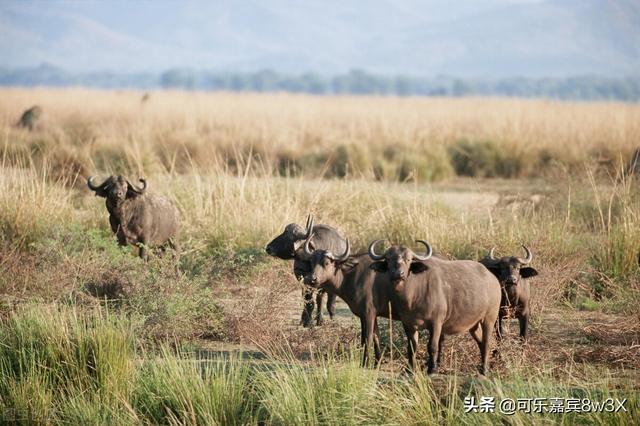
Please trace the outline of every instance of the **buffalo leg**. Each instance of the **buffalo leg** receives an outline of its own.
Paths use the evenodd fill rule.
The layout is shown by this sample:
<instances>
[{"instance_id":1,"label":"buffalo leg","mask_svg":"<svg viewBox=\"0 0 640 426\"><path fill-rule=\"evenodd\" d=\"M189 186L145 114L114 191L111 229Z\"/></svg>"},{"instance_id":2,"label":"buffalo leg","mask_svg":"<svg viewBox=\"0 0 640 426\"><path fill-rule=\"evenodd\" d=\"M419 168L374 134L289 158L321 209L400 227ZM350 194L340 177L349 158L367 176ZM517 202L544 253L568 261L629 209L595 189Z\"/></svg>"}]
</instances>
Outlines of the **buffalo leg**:
<instances>
[{"instance_id":1,"label":"buffalo leg","mask_svg":"<svg viewBox=\"0 0 640 426\"><path fill-rule=\"evenodd\" d=\"M146 245L146 241L141 239L138 243L139 247L139 257L145 261L148 261L148 250Z\"/></svg>"},{"instance_id":2,"label":"buffalo leg","mask_svg":"<svg viewBox=\"0 0 640 426\"><path fill-rule=\"evenodd\" d=\"M524 341L528 340L527 339L527 335L528 327L529 315L527 314L523 314L518 316L520 332L520 338Z\"/></svg>"},{"instance_id":3,"label":"buffalo leg","mask_svg":"<svg viewBox=\"0 0 640 426\"><path fill-rule=\"evenodd\" d=\"M335 307L337 295L332 292L327 292L327 302L326 307L328 312L331 319L333 319L335 315Z\"/></svg>"},{"instance_id":4,"label":"buffalo leg","mask_svg":"<svg viewBox=\"0 0 640 426\"><path fill-rule=\"evenodd\" d=\"M496 329L496 335L498 340L502 340L502 338L504 335L504 330L503 319L504 317L501 313L498 317L498 319Z\"/></svg>"},{"instance_id":5,"label":"buffalo leg","mask_svg":"<svg viewBox=\"0 0 640 426\"><path fill-rule=\"evenodd\" d=\"M408 326L404 325L404 330L406 334L408 344L407 349L407 356L409 368L411 371L415 371L416 365L416 355L418 340L418 331Z\"/></svg>"},{"instance_id":6,"label":"buffalo leg","mask_svg":"<svg viewBox=\"0 0 640 426\"><path fill-rule=\"evenodd\" d=\"M313 289L307 287L303 290L304 306L301 319L301 323L306 329L312 325L312 315L314 307L313 293Z\"/></svg>"},{"instance_id":7,"label":"buffalo leg","mask_svg":"<svg viewBox=\"0 0 640 426\"><path fill-rule=\"evenodd\" d=\"M481 361L481 365L479 370L481 375L485 375L488 370L489 350L489 346L491 334L491 328L494 321L490 321L484 320L482 323L482 338L480 348Z\"/></svg>"},{"instance_id":8,"label":"buffalo leg","mask_svg":"<svg viewBox=\"0 0 640 426\"><path fill-rule=\"evenodd\" d=\"M366 362L363 361L363 366L368 366L368 360L369 350L372 345L377 334L376 323L376 317L374 313L368 312L365 316L366 333L365 350L366 358ZM376 362L378 359L378 352L376 349Z\"/></svg>"},{"instance_id":9,"label":"buffalo leg","mask_svg":"<svg viewBox=\"0 0 640 426\"><path fill-rule=\"evenodd\" d=\"M178 242L173 239L171 239L167 242L173 251L172 257L175 264L175 269L177 274L179 274L179 265L180 247Z\"/></svg>"},{"instance_id":10,"label":"buffalo leg","mask_svg":"<svg viewBox=\"0 0 640 426\"><path fill-rule=\"evenodd\" d=\"M381 358L382 354L381 350L378 327L377 318L374 321L374 333L373 338L375 357L376 363L380 363Z\"/></svg>"},{"instance_id":11,"label":"buffalo leg","mask_svg":"<svg viewBox=\"0 0 640 426\"><path fill-rule=\"evenodd\" d=\"M444 346L445 336L446 335L442 334L440 336L438 348L437 361L436 361L438 365L439 365L442 358L442 354Z\"/></svg>"},{"instance_id":12,"label":"buffalo leg","mask_svg":"<svg viewBox=\"0 0 640 426\"><path fill-rule=\"evenodd\" d=\"M369 312L367 312L364 317L364 329L366 332L364 342L364 355L362 358L362 366L365 367L369 366L369 350L376 334L376 315ZM377 361L377 354L376 359Z\"/></svg>"},{"instance_id":13,"label":"buffalo leg","mask_svg":"<svg viewBox=\"0 0 640 426\"><path fill-rule=\"evenodd\" d=\"M370 336L371 332L369 330L369 322L365 315L361 319L361 340L363 353L362 362L362 367L367 367L369 359Z\"/></svg>"},{"instance_id":14,"label":"buffalo leg","mask_svg":"<svg viewBox=\"0 0 640 426\"><path fill-rule=\"evenodd\" d=\"M479 350L482 351L482 337L480 323L479 323L472 327L469 331L470 333L473 338L478 346Z\"/></svg>"},{"instance_id":15,"label":"buffalo leg","mask_svg":"<svg viewBox=\"0 0 640 426\"><path fill-rule=\"evenodd\" d=\"M429 354L428 358L427 371L428 374L433 374L437 373L438 368L437 361L437 357L439 349L439 344L441 336L442 326L440 323L434 323L431 328L431 333L430 331L428 350Z\"/></svg>"},{"instance_id":16,"label":"buffalo leg","mask_svg":"<svg viewBox=\"0 0 640 426\"><path fill-rule=\"evenodd\" d=\"M325 291L323 290L318 290L316 296L316 302L315 306L316 310L316 324L320 327L323 323L322 309L324 294L325 296Z\"/></svg>"}]
</instances>

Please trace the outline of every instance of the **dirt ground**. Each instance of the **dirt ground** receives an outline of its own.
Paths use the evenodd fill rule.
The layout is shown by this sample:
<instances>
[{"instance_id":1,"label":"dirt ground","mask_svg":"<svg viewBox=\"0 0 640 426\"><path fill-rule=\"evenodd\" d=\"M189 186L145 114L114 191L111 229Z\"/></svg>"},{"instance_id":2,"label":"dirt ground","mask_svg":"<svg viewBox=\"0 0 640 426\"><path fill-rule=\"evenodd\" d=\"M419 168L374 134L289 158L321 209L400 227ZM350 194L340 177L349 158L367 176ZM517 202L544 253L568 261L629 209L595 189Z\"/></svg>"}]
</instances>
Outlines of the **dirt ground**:
<instances>
[{"instance_id":1,"label":"dirt ground","mask_svg":"<svg viewBox=\"0 0 640 426\"><path fill-rule=\"evenodd\" d=\"M529 341L523 344L518 337L518 326L516 318L508 321L506 338L498 345L494 338L491 369L500 373L532 369L558 374L575 374L585 368L606 367L615 373L616 378L635 378L640 389L640 312L635 320L619 315L593 311L583 311L560 301L559 289L563 281L572 279L562 271L575 269L579 259L572 262L536 262L540 275L532 279L532 316ZM314 354L343 350L347 345L359 342L359 321L344 302L338 298L335 319L330 319L323 305L325 323L321 326L304 328L299 324L302 308L302 284L296 282L291 271L291 262L269 259L262 271L254 276L237 280L230 277L216 292L223 307L233 326L233 344L218 342L203 342L203 347L214 352L242 352L246 356L256 359L277 356L283 352L292 353L299 359L308 359ZM532 205L544 196L542 192L525 191L516 193L503 190L484 191L475 184L471 186L460 185L437 189L431 193L434 200L465 212L521 203ZM471 337L467 333L455 336L447 336L444 359L440 367L440 374L462 373L475 374L479 356L477 348ZM381 338L385 352L381 369L399 373L403 369L406 341L400 323L379 319ZM422 331L418 358L424 363L427 335Z\"/></svg>"}]
</instances>

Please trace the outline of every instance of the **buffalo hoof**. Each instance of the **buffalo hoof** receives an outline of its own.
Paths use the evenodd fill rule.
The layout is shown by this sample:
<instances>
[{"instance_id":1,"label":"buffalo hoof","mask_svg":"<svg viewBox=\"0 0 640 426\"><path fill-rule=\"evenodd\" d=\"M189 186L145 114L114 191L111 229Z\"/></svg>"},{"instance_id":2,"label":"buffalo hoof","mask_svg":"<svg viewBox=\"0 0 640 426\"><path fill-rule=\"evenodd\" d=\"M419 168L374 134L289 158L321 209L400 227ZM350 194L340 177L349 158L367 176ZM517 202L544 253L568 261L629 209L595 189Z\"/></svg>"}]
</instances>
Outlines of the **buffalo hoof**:
<instances>
[{"instance_id":1,"label":"buffalo hoof","mask_svg":"<svg viewBox=\"0 0 640 426\"><path fill-rule=\"evenodd\" d=\"M313 322L311 319L307 318L303 318L300 324L305 328L309 328L313 327Z\"/></svg>"}]
</instances>

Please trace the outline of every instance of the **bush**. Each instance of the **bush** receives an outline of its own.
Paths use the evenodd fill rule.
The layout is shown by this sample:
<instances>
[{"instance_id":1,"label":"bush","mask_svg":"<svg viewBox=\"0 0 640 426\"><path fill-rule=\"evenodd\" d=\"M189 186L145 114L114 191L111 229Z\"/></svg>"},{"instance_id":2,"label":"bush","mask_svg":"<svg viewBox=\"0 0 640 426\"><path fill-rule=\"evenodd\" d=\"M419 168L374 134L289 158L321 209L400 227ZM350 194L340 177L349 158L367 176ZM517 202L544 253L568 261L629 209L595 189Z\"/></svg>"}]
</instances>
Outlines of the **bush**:
<instances>
[{"instance_id":1,"label":"bush","mask_svg":"<svg viewBox=\"0 0 640 426\"><path fill-rule=\"evenodd\" d=\"M327 176L344 178L350 176L361 176L369 173L371 169L371 163L369 157L369 153L359 145L355 144L350 144L348 145L342 144L337 146L332 156L332 161Z\"/></svg>"},{"instance_id":2,"label":"bush","mask_svg":"<svg viewBox=\"0 0 640 426\"><path fill-rule=\"evenodd\" d=\"M388 180L404 182L429 182L438 181L450 177L453 171L445 150L440 146L436 146L421 150L410 147L390 146L385 148L381 154L376 155L377 160L373 163L373 172L376 179L381 180Z\"/></svg>"},{"instance_id":3,"label":"bush","mask_svg":"<svg viewBox=\"0 0 640 426\"><path fill-rule=\"evenodd\" d=\"M453 171L445 150L440 147L432 147L423 152L410 151L403 154L398 170L397 175L398 180L403 182L407 181L428 182L438 181L449 177Z\"/></svg>"},{"instance_id":4,"label":"bush","mask_svg":"<svg viewBox=\"0 0 640 426\"><path fill-rule=\"evenodd\" d=\"M519 176L523 167L522 160L518 155L492 141L484 141L474 142L463 139L457 141L449 147L448 151L451 163L457 175L461 176L480 177L502 177L507 178Z\"/></svg>"}]
</instances>

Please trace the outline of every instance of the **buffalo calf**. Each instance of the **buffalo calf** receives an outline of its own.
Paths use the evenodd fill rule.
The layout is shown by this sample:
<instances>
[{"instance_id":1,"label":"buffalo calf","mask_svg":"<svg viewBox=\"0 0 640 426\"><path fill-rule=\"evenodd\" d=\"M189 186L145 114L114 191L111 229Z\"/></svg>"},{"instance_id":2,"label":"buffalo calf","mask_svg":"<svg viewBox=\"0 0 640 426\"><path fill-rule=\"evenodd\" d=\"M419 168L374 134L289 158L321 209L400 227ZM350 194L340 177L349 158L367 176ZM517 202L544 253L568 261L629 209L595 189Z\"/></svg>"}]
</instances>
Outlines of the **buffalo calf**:
<instances>
[{"instance_id":1,"label":"buffalo calf","mask_svg":"<svg viewBox=\"0 0 640 426\"><path fill-rule=\"evenodd\" d=\"M494 258L494 251L495 247L491 249L487 257L479 261L492 273L496 276L500 283L501 287L501 300L500 309L496 333L500 340L504 334L503 319L507 317L512 309L515 311L515 315L518 319L520 328L520 336L523 340L527 340L528 328L528 324L530 317L530 283L525 279L538 275L538 273L534 268L527 266L533 259L533 254L527 247L523 245L526 254L525 258L510 256L499 258Z\"/></svg>"}]
</instances>

